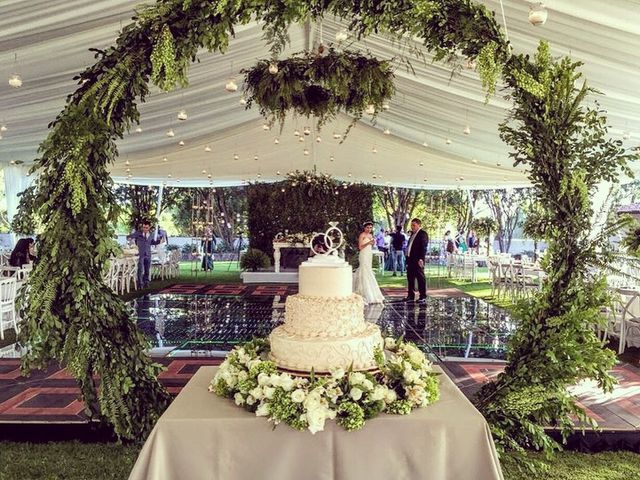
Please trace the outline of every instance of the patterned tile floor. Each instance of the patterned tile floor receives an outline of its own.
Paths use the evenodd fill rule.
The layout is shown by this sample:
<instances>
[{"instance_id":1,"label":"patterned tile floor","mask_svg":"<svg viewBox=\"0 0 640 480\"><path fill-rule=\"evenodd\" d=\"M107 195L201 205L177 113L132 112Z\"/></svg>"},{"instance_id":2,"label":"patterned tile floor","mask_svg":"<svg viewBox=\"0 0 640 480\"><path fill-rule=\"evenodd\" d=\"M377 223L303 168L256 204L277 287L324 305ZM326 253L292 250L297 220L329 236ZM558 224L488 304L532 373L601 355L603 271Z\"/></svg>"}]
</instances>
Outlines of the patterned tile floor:
<instances>
[{"instance_id":1,"label":"patterned tile floor","mask_svg":"<svg viewBox=\"0 0 640 480\"><path fill-rule=\"evenodd\" d=\"M286 296L297 292L295 287L284 285L248 286L238 285L182 285L171 287L158 294L139 298L131 303L135 320L156 347L153 351L167 368L159 378L172 394L177 394L200 366L219 364L224 353L236 343L258 335L265 335L282 321ZM504 365L505 341L513 330L513 322L503 310L456 292L431 291L427 305L406 304L401 301L405 291L398 289L386 289L386 305L367 309L365 318L379 324L385 333L407 338L421 345L446 367L448 372L467 396L472 396L481 384L500 372ZM76 383L65 370L53 366L26 379L20 375L18 359L0 359L0 423L37 422L83 423L87 421ZM640 427L640 369L624 362L612 371L620 383L612 394L601 394L594 385L587 383L574 387L574 393L604 429L619 432L636 432Z\"/></svg>"}]
</instances>

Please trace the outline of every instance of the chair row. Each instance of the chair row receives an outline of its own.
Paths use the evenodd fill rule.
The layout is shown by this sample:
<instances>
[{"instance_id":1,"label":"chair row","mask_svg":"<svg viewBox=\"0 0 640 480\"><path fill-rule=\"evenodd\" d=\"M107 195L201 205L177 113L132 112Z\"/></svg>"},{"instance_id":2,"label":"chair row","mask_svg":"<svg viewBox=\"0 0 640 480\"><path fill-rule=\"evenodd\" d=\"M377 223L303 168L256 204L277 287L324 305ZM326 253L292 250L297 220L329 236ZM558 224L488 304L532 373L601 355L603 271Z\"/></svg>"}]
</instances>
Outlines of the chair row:
<instances>
[{"instance_id":1,"label":"chair row","mask_svg":"<svg viewBox=\"0 0 640 480\"><path fill-rule=\"evenodd\" d=\"M489 270L492 287L492 296L518 298L526 296L541 289L544 276L544 272L538 267L534 265L525 263L502 257L491 257L488 261Z\"/></svg>"}]
</instances>

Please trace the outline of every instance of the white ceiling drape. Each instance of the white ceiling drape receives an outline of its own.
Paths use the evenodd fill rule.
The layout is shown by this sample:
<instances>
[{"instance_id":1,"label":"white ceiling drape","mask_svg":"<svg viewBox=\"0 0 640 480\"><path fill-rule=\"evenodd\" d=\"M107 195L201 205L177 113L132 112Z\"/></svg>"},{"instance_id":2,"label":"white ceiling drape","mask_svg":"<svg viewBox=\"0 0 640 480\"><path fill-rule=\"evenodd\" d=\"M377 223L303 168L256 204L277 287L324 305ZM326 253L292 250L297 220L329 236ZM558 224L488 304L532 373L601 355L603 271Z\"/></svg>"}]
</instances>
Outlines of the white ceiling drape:
<instances>
[{"instance_id":1,"label":"white ceiling drape","mask_svg":"<svg viewBox=\"0 0 640 480\"><path fill-rule=\"evenodd\" d=\"M190 86L170 93L161 93L155 88L147 103L140 106L142 133L131 132L119 145L120 157L111 169L114 180L143 183L178 185L236 185L245 181L276 180L291 170L316 169L344 180L430 188L518 186L528 183L523 168L513 168L508 149L499 139L497 127L507 116L509 104L500 91L486 105L476 72L464 68L453 76L451 66L411 59L415 74L400 65L396 72L397 93L374 127L366 118L360 121L341 145L332 133L343 131L351 120L343 116L299 142L292 132L314 122L293 117L280 133L278 126L266 132L256 107L248 111L239 103L241 92L227 93L223 86L231 76L241 85L240 70L268 56L259 24L240 27L226 55L202 53L189 72ZM66 96L76 88L71 78L94 60L89 47L106 47L114 41L121 26L127 23L138 0L72 0L53 2L46 0L5 0L0 17L0 125L7 126L0 141L0 162L20 161L30 164L37 155L37 147L47 134L47 125L63 107ZM623 139L628 147L640 144L640 4L635 0L617 0L605 3L598 0L548 0L549 19L543 27L532 27L527 21L529 2L522 0L503 0L508 31L515 52L533 53L541 37L550 41L554 56L567 54L585 63L583 70L589 84L605 94L597 99L608 112L612 137ZM351 46L369 50L380 58L398 58L402 49L384 37L372 36ZM293 27L289 53L302 51L309 42L319 41L319 28L313 27L310 39L303 28ZM323 44L331 43L342 26L329 18L322 23ZM15 90L6 81L15 71L23 77L23 86ZM495 16L501 25L500 1L484 0L487 7L497 12ZM176 116L179 110L186 109L189 119L181 123ZM176 137L166 137L165 132L173 128ZM471 134L462 133L467 124Z\"/></svg>"}]
</instances>

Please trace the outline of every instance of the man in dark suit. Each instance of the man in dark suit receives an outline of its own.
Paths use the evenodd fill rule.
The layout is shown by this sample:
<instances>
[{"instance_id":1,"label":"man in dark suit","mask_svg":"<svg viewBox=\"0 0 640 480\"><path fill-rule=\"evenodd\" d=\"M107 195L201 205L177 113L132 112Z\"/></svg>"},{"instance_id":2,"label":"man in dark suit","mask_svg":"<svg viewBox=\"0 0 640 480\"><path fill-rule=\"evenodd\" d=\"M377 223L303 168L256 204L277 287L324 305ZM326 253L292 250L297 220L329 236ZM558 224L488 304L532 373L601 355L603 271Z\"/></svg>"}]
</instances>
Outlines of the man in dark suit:
<instances>
[{"instance_id":1,"label":"man in dark suit","mask_svg":"<svg viewBox=\"0 0 640 480\"><path fill-rule=\"evenodd\" d=\"M405 301L414 301L415 288L416 281L418 285L419 296L418 303L426 303L426 279L424 271L425 259L425 255L429 239L427 234L421 227L421 220L415 217L411 222L411 228L412 234L409 240L406 257L407 261L407 266L408 294Z\"/></svg>"},{"instance_id":2,"label":"man in dark suit","mask_svg":"<svg viewBox=\"0 0 640 480\"><path fill-rule=\"evenodd\" d=\"M147 220L143 220L141 229L127 236L127 240L134 240L139 250L139 256L137 276L137 288L148 288L150 280L151 256L151 246L160 244L159 237L154 240L154 236L150 231L150 222Z\"/></svg>"}]
</instances>

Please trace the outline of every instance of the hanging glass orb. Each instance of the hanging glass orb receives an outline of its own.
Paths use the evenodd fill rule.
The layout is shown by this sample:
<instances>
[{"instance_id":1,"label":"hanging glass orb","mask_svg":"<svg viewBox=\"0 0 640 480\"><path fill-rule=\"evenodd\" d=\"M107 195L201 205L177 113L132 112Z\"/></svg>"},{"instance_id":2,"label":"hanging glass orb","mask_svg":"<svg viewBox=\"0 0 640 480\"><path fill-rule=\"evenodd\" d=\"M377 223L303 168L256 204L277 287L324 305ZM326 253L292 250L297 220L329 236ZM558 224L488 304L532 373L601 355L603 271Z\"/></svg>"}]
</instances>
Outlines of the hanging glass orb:
<instances>
[{"instance_id":1,"label":"hanging glass orb","mask_svg":"<svg viewBox=\"0 0 640 480\"><path fill-rule=\"evenodd\" d=\"M268 69L269 73L273 75L277 74L279 70L278 67L277 63L273 62L269 65Z\"/></svg>"},{"instance_id":2,"label":"hanging glass orb","mask_svg":"<svg viewBox=\"0 0 640 480\"><path fill-rule=\"evenodd\" d=\"M23 83L20 75L16 73L13 73L9 78L8 82L10 86L14 88L18 88L22 86Z\"/></svg>"},{"instance_id":3,"label":"hanging glass orb","mask_svg":"<svg viewBox=\"0 0 640 480\"><path fill-rule=\"evenodd\" d=\"M186 121L188 117L186 110L182 109L178 114L177 116L178 120L182 121Z\"/></svg>"},{"instance_id":4,"label":"hanging glass orb","mask_svg":"<svg viewBox=\"0 0 640 480\"><path fill-rule=\"evenodd\" d=\"M225 85L225 90L229 92L234 92L238 90L238 86L235 82L234 79L229 79L227 83Z\"/></svg>"}]
</instances>

